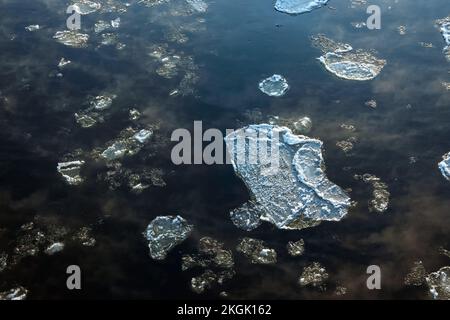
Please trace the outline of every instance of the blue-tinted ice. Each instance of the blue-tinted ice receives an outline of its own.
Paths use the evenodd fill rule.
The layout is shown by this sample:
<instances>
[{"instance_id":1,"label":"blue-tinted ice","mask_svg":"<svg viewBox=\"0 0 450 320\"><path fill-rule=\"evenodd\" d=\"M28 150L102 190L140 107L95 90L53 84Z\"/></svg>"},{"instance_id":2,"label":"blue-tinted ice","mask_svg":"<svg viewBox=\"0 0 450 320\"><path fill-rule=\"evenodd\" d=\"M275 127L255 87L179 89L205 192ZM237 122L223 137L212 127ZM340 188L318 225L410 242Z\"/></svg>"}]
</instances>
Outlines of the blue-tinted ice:
<instances>
[{"instance_id":1,"label":"blue-tinted ice","mask_svg":"<svg viewBox=\"0 0 450 320\"><path fill-rule=\"evenodd\" d=\"M283 76L275 74L275 75L265 79L259 83L259 89L264 93L270 96L279 97L284 95L289 88L287 81Z\"/></svg>"},{"instance_id":2,"label":"blue-tinted ice","mask_svg":"<svg viewBox=\"0 0 450 320\"><path fill-rule=\"evenodd\" d=\"M323 220L337 221L347 214L350 203L350 198L340 187L329 181L324 172L324 162L322 156L322 141L299 135L294 135L289 128L265 124L243 127L225 137L227 147L235 172L245 183L250 191L254 201L261 207L261 220L270 222L282 229L300 229L316 225ZM267 144L278 149L278 167L274 167L274 151L271 151L270 161L263 161L263 150ZM239 159L249 159L254 156L258 155L258 161L239 161ZM232 220L245 221L247 219L238 219L235 215ZM255 224L251 218L251 224L250 229ZM245 225L240 227L245 229Z\"/></svg>"},{"instance_id":3,"label":"blue-tinted ice","mask_svg":"<svg viewBox=\"0 0 450 320\"><path fill-rule=\"evenodd\" d=\"M310 12L315 9L319 8L326 4L330 0L277 0L275 4L275 9L278 11L290 14L299 14L303 13Z\"/></svg>"}]
</instances>

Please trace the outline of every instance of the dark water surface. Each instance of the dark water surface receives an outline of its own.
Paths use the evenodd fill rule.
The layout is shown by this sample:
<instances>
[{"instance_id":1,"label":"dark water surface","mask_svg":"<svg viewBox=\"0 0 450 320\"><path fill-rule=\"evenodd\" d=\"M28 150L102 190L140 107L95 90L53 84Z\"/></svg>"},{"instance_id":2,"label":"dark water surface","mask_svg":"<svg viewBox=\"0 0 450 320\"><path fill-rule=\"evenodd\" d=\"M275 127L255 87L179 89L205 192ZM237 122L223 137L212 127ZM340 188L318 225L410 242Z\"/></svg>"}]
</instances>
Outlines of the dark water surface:
<instances>
[{"instance_id":1,"label":"dark water surface","mask_svg":"<svg viewBox=\"0 0 450 320\"><path fill-rule=\"evenodd\" d=\"M0 251L13 255L22 225L39 218L71 230L89 226L96 241L95 247L88 247L69 241L63 252L50 256L42 252L24 259L0 273L0 292L19 285L27 288L31 299L91 298L218 298L221 291L227 291L229 298L303 299L308 298L430 298L426 286L406 287L403 281L414 261L421 260L429 273L449 264L449 258L439 254L439 247L450 249L450 183L443 178L436 165L450 149L450 93L440 83L450 81L450 64L441 52L445 42L433 22L450 14L450 2L446 0L414 1L373 0L382 8L382 30L355 29L350 22L366 21L366 4L352 8L350 0L331 0L328 6L305 15L291 16L275 11L271 0L205 0L209 5L207 13L175 14L173 8L186 6L183 0L173 0L157 6L147 7L134 1L125 13L93 13L82 17L82 32L92 35L87 48L64 47L52 38L56 31L65 30L67 2L52 0L0 0ZM343 188L352 188L351 198L358 203L341 222L324 222L316 227L299 231L279 230L267 223L250 233L237 229L229 219L229 212L249 199L248 190L229 165L174 166L170 160L170 133L177 128L192 128L194 120L202 120L204 128L236 128L254 121L248 114L259 110L262 121L273 115L292 120L308 115L314 123L310 136L324 140L324 154L328 178ZM88 164L84 172L85 182L79 186L68 186L55 169L66 153L80 148L86 151L103 146L131 124L127 112L132 106L142 112L141 125L158 125L156 147L144 148L139 154L124 161L129 168L143 167L163 169L166 187L151 187L138 195L123 187L113 190L97 175L105 168ZM194 252L199 238L209 236L224 242L227 249L234 249L241 237L247 236L264 240L279 253L276 265L254 265L234 250L236 276L230 281L199 296L190 290L190 279L202 270L181 271L181 254ZM361 49L374 49L387 63L380 75L370 82L346 81L329 74L316 59L322 53L311 45L310 36L319 33ZM196 227L193 235L172 251L164 261L152 261L142 233L153 217L179 213ZM158 66L149 55L152 46L166 44L178 54L192 57L198 78L192 94L173 96L168 94L180 84L184 70L172 79L165 79L155 72ZM73 114L87 107L89 98L104 92L117 94L104 123L83 130L75 121ZM372 173L388 185L391 195L389 208L383 215L368 211L371 187L354 179L354 174ZM93 24L100 19L108 21L119 16L122 22L116 32L126 47L119 51L113 46L99 46L99 37L94 34ZM301 287L296 283L304 266L319 261L330 275L325 291ZM258 82L275 73L284 75L292 88L281 98L267 97L258 90ZM69 291L66 287L66 267L73 264L80 265L83 278L81 291ZM366 267L373 264L382 268L382 290L369 291L366 286ZM290 257L284 248L289 240L305 239L305 254L300 257ZM359 139L350 155L346 154L335 145L352 135ZM73 61L57 76L60 57ZM348 295L337 297L334 293L335 286L346 286ZM187 41L173 41L174 30L187 35ZM351 134L340 127L342 123L355 125L356 131ZM41 25L40 31L28 32L24 28L32 23ZM379 102L376 110L363 105L370 98ZM418 42L432 42L434 48L423 48ZM396 28L406 25L406 34L401 36Z\"/></svg>"}]
</instances>

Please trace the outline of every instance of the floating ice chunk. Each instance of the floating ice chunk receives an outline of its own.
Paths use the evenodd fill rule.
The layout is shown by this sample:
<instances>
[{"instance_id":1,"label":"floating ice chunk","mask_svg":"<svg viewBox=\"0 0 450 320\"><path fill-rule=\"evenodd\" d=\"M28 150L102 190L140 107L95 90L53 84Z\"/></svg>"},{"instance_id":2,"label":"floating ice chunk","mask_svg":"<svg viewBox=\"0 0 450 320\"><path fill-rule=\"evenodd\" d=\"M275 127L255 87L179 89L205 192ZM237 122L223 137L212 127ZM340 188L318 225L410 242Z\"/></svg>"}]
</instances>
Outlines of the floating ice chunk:
<instances>
[{"instance_id":1,"label":"floating ice chunk","mask_svg":"<svg viewBox=\"0 0 450 320\"><path fill-rule=\"evenodd\" d=\"M52 244L45 250L46 254L51 255L52 255L56 253L61 252L64 248L65 247L64 243L60 242L57 242Z\"/></svg>"},{"instance_id":2,"label":"floating ice chunk","mask_svg":"<svg viewBox=\"0 0 450 320\"><path fill-rule=\"evenodd\" d=\"M437 24L440 29L440 30L445 41L446 45L443 50L444 53L448 61L449 60L450 62L450 15L449 17L442 19L436 21Z\"/></svg>"},{"instance_id":3,"label":"floating ice chunk","mask_svg":"<svg viewBox=\"0 0 450 320\"><path fill-rule=\"evenodd\" d=\"M293 124L295 131L295 133L300 134L305 134L309 133L312 127L312 122L310 118L308 117L304 117L293 123Z\"/></svg>"},{"instance_id":4,"label":"floating ice chunk","mask_svg":"<svg viewBox=\"0 0 450 320\"><path fill-rule=\"evenodd\" d=\"M429 274L425 279L428 286L433 299L446 300L450 300L450 267L444 267L437 271Z\"/></svg>"},{"instance_id":5,"label":"floating ice chunk","mask_svg":"<svg viewBox=\"0 0 450 320\"><path fill-rule=\"evenodd\" d=\"M265 79L259 83L259 89L264 93L270 96L279 97L284 95L289 88L287 81L283 76L276 74L266 79Z\"/></svg>"},{"instance_id":6,"label":"floating ice chunk","mask_svg":"<svg viewBox=\"0 0 450 320\"><path fill-rule=\"evenodd\" d=\"M103 110L109 108L112 104L113 100L117 97L114 95L99 95L101 96L97 96L90 102L92 107L94 107L94 109L101 110Z\"/></svg>"},{"instance_id":7,"label":"floating ice chunk","mask_svg":"<svg viewBox=\"0 0 450 320\"><path fill-rule=\"evenodd\" d=\"M307 286L309 285L315 287L322 288L323 284L327 280L329 276L325 269L320 263L316 262L315 262L310 265L304 268L303 272L299 278L299 282L300 286Z\"/></svg>"},{"instance_id":8,"label":"floating ice chunk","mask_svg":"<svg viewBox=\"0 0 450 320\"><path fill-rule=\"evenodd\" d=\"M356 175L353 177L357 180L360 180L371 185L373 189L373 198L369 202L369 209L371 212L384 213L388 209L389 203L390 193L388 189L388 185L381 181L381 179L373 175L369 174L365 174L363 175Z\"/></svg>"},{"instance_id":9,"label":"floating ice chunk","mask_svg":"<svg viewBox=\"0 0 450 320\"><path fill-rule=\"evenodd\" d=\"M278 11L290 14L299 14L303 13L310 12L321 7L326 4L330 0L277 0L275 4L275 9Z\"/></svg>"},{"instance_id":10,"label":"floating ice chunk","mask_svg":"<svg viewBox=\"0 0 450 320\"><path fill-rule=\"evenodd\" d=\"M261 208L256 204L251 202L247 202L240 207L231 211L230 216L232 221L235 226L246 231L250 231L256 229L261 223L260 217L261 215Z\"/></svg>"},{"instance_id":11,"label":"floating ice chunk","mask_svg":"<svg viewBox=\"0 0 450 320\"><path fill-rule=\"evenodd\" d=\"M349 80L365 81L374 79L379 74L386 64L386 61L377 58L367 51L359 50L354 51L351 45L336 42L322 35L312 36L312 41L315 46L322 50L324 54L317 59L325 66L326 70L341 78Z\"/></svg>"},{"instance_id":12,"label":"floating ice chunk","mask_svg":"<svg viewBox=\"0 0 450 320\"><path fill-rule=\"evenodd\" d=\"M40 29L40 25L36 24L37 25L30 25L24 28L28 31L31 32L36 31Z\"/></svg>"},{"instance_id":13,"label":"floating ice chunk","mask_svg":"<svg viewBox=\"0 0 450 320\"><path fill-rule=\"evenodd\" d=\"M78 48L86 47L89 39L89 35L88 34L84 34L74 31L70 31L67 30L63 31L57 31L53 37L55 39L62 44L68 46Z\"/></svg>"},{"instance_id":14,"label":"floating ice chunk","mask_svg":"<svg viewBox=\"0 0 450 320\"><path fill-rule=\"evenodd\" d=\"M8 254L3 252L1 253L0 254L0 272L4 271L7 267L8 265L7 261L8 263Z\"/></svg>"},{"instance_id":15,"label":"floating ice chunk","mask_svg":"<svg viewBox=\"0 0 450 320\"><path fill-rule=\"evenodd\" d=\"M63 68L70 64L72 62L69 60L67 60L63 57L62 57L58 64L58 68L62 69Z\"/></svg>"},{"instance_id":16,"label":"floating ice chunk","mask_svg":"<svg viewBox=\"0 0 450 320\"><path fill-rule=\"evenodd\" d=\"M81 243L81 245L88 247L94 247L96 243L96 239L91 235L92 231L93 230L89 227L82 227L73 235L72 239Z\"/></svg>"},{"instance_id":17,"label":"floating ice chunk","mask_svg":"<svg viewBox=\"0 0 450 320\"><path fill-rule=\"evenodd\" d=\"M152 136L153 132L153 131L145 129L143 129L134 135L134 139L141 143L144 143Z\"/></svg>"},{"instance_id":18,"label":"floating ice chunk","mask_svg":"<svg viewBox=\"0 0 450 320\"><path fill-rule=\"evenodd\" d=\"M28 292L28 290L23 287L18 287L4 292L0 292L0 300L25 300L27 296Z\"/></svg>"},{"instance_id":19,"label":"floating ice chunk","mask_svg":"<svg viewBox=\"0 0 450 320\"><path fill-rule=\"evenodd\" d=\"M438 164L440 170L442 174L446 179L450 181L450 152L443 156L443 160Z\"/></svg>"},{"instance_id":20,"label":"floating ice chunk","mask_svg":"<svg viewBox=\"0 0 450 320\"><path fill-rule=\"evenodd\" d=\"M193 277L191 280L191 288L195 293L200 294L211 287L217 280L217 276L214 272L210 270L206 270L204 273L197 277Z\"/></svg>"},{"instance_id":21,"label":"floating ice chunk","mask_svg":"<svg viewBox=\"0 0 450 320\"><path fill-rule=\"evenodd\" d=\"M97 11L101 8L101 4L99 3L87 0L77 0L73 5L73 9L78 13L82 15L87 15L93 13Z\"/></svg>"},{"instance_id":22,"label":"floating ice chunk","mask_svg":"<svg viewBox=\"0 0 450 320\"><path fill-rule=\"evenodd\" d=\"M188 223L185 219L180 216L157 216L148 226L146 232L146 237L149 243L150 256L156 260L163 260L171 249L183 241L189 236L193 229L193 226Z\"/></svg>"},{"instance_id":23,"label":"floating ice chunk","mask_svg":"<svg viewBox=\"0 0 450 320\"><path fill-rule=\"evenodd\" d=\"M194 9L198 12L202 13L206 12L208 8L208 4L205 1L201 0L186 0L187 3Z\"/></svg>"},{"instance_id":24,"label":"floating ice chunk","mask_svg":"<svg viewBox=\"0 0 450 320\"><path fill-rule=\"evenodd\" d=\"M243 253L246 257L250 259L251 263L256 264L272 264L276 263L277 259L277 252L273 249L267 248L265 243L261 240L249 238L243 238L236 248L237 251Z\"/></svg>"},{"instance_id":25,"label":"floating ice chunk","mask_svg":"<svg viewBox=\"0 0 450 320\"><path fill-rule=\"evenodd\" d=\"M287 250L290 256L301 256L304 252L304 240L302 239L299 240L294 242L295 241L289 241L287 245Z\"/></svg>"},{"instance_id":26,"label":"floating ice chunk","mask_svg":"<svg viewBox=\"0 0 450 320\"><path fill-rule=\"evenodd\" d=\"M350 204L350 200L346 193L338 186L329 181L325 174L320 140L294 135L289 128L265 124L253 125L237 130L225 137L227 148L235 171L248 187L254 199L261 207L261 219L272 223L282 229L300 229L316 225L322 220L337 221L346 215ZM264 157L270 150L273 156ZM247 161L256 156L256 161Z\"/></svg>"},{"instance_id":27,"label":"floating ice chunk","mask_svg":"<svg viewBox=\"0 0 450 320\"><path fill-rule=\"evenodd\" d=\"M95 33L100 33L110 28L111 26L108 22L103 20L99 20L99 21L95 23L94 28Z\"/></svg>"},{"instance_id":28,"label":"floating ice chunk","mask_svg":"<svg viewBox=\"0 0 450 320\"><path fill-rule=\"evenodd\" d=\"M82 114L76 113L74 114L76 122L83 128L87 128L91 127L97 123L97 120L89 115L87 114Z\"/></svg>"},{"instance_id":29,"label":"floating ice chunk","mask_svg":"<svg viewBox=\"0 0 450 320\"><path fill-rule=\"evenodd\" d=\"M80 175L80 171L81 167L85 162L81 160L65 162L58 163L57 167L57 171L62 175L69 185L77 185L83 182L83 180L81 176Z\"/></svg>"},{"instance_id":30,"label":"floating ice chunk","mask_svg":"<svg viewBox=\"0 0 450 320\"><path fill-rule=\"evenodd\" d=\"M121 141L117 141L110 146L102 152L101 156L106 159L110 161L118 159L122 157L128 152L128 148L126 144L125 143Z\"/></svg>"},{"instance_id":31,"label":"floating ice chunk","mask_svg":"<svg viewBox=\"0 0 450 320\"><path fill-rule=\"evenodd\" d=\"M111 20L111 26L114 28L119 28L121 23L121 18L119 17L113 20Z\"/></svg>"}]
</instances>

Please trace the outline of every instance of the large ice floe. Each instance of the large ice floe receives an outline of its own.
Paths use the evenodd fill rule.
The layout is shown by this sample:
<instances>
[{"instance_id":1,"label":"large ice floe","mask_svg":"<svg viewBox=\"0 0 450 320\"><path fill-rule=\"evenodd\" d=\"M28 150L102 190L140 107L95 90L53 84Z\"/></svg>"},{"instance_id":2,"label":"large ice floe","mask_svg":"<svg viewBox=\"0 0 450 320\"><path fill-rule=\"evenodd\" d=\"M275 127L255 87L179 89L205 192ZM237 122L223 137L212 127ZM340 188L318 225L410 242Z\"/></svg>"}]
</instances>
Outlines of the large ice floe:
<instances>
[{"instance_id":1,"label":"large ice floe","mask_svg":"<svg viewBox=\"0 0 450 320\"><path fill-rule=\"evenodd\" d=\"M440 170L442 174L446 179L450 181L450 152L443 156L443 160L438 164Z\"/></svg>"},{"instance_id":2,"label":"large ice floe","mask_svg":"<svg viewBox=\"0 0 450 320\"><path fill-rule=\"evenodd\" d=\"M82 48L87 46L87 43L89 39L89 35L87 34L80 33L76 31L72 31L67 30L63 31L57 31L53 37L55 39L60 43L67 46L77 48Z\"/></svg>"},{"instance_id":3,"label":"large ice floe","mask_svg":"<svg viewBox=\"0 0 450 320\"><path fill-rule=\"evenodd\" d=\"M247 186L251 193L252 201L258 204L259 212L255 210L249 210L246 203L243 210L235 210L232 214L233 222L245 230L250 230L257 226L255 222L258 214L261 220L270 222L282 229L300 229L317 225L323 220L338 221L346 215L350 204L350 198L340 187L329 181L324 172L324 163L322 155L322 141L304 136L294 135L289 128L267 124L247 126L231 133L225 137L228 152L235 171ZM244 213L242 218L235 216L240 212ZM269 157L263 155L270 151Z\"/></svg>"},{"instance_id":4,"label":"large ice floe","mask_svg":"<svg viewBox=\"0 0 450 320\"><path fill-rule=\"evenodd\" d=\"M189 236L193 229L193 226L188 223L185 219L178 215L176 216L159 216L152 221L148 226L146 230L145 235L149 243L150 256L156 260L164 260L169 251L177 245L185 240Z\"/></svg>"},{"instance_id":5,"label":"large ice floe","mask_svg":"<svg viewBox=\"0 0 450 320\"><path fill-rule=\"evenodd\" d=\"M259 88L261 91L269 96L278 97L283 96L289 88L287 81L284 77L280 75L274 74L274 75L261 81L259 84Z\"/></svg>"},{"instance_id":6,"label":"large ice floe","mask_svg":"<svg viewBox=\"0 0 450 320\"><path fill-rule=\"evenodd\" d=\"M349 80L364 81L371 80L377 77L386 64L386 60L376 58L372 53L362 50L355 50L348 44L339 43L327 38L323 35L312 36L313 45L322 50L323 54L318 59L324 66L326 70L340 78Z\"/></svg>"},{"instance_id":7,"label":"large ice floe","mask_svg":"<svg viewBox=\"0 0 450 320\"><path fill-rule=\"evenodd\" d=\"M426 282L429 288L431 294L434 299L443 300L450 300L450 267L447 266L442 268L435 272L429 274L426 278Z\"/></svg>"},{"instance_id":8,"label":"large ice floe","mask_svg":"<svg viewBox=\"0 0 450 320\"><path fill-rule=\"evenodd\" d=\"M300 14L313 11L315 9L317 9L325 5L330 0L277 0L275 4L275 9L278 11L290 14Z\"/></svg>"}]
</instances>

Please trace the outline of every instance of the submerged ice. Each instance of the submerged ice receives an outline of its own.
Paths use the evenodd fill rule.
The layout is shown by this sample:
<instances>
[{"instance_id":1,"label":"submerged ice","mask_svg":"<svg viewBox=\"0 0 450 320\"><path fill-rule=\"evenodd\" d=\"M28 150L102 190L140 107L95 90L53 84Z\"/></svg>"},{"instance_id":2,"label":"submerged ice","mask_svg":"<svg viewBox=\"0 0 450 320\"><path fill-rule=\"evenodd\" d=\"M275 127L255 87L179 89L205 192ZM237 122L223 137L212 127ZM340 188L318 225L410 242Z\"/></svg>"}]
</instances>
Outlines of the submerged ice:
<instances>
[{"instance_id":1,"label":"submerged ice","mask_svg":"<svg viewBox=\"0 0 450 320\"><path fill-rule=\"evenodd\" d=\"M277 0L275 4L275 9L278 11L290 14L299 14L303 13L310 12L321 7L326 4L330 0Z\"/></svg>"},{"instance_id":2,"label":"submerged ice","mask_svg":"<svg viewBox=\"0 0 450 320\"><path fill-rule=\"evenodd\" d=\"M238 130L226 136L225 140L235 172L244 181L251 193L253 200L260 206L260 219L272 223L282 229L300 229L317 225L321 220L337 221L346 215L350 204L350 198L340 187L329 181L324 172L324 163L322 155L322 141L299 135L295 135L286 127L264 124L259 125L251 125ZM243 222L244 228L250 229L255 225L254 218L246 213L241 218L233 217L233 222ZM255 155L262 155L269 145L273 152L277 152L278 154L271 154L270 162L260 158L256 161L241 161ZM274 163L272 159L277 159L279 163Z\"/></svg>"},{"instance_id":3,"label":"submerged ice","mask_svg":"<svg viewBox=\"0 0 450 320\"><path fill-rule=\"evenodd\" d=\"M151 257L156 260L163 260L171 249L183 241L189 236L193 229L193 226L188 223L185 219L180 216L157 216L148 226L145 234L147 239Z\"/></svg>"}]
</instances>

